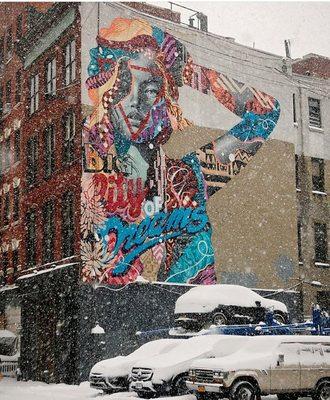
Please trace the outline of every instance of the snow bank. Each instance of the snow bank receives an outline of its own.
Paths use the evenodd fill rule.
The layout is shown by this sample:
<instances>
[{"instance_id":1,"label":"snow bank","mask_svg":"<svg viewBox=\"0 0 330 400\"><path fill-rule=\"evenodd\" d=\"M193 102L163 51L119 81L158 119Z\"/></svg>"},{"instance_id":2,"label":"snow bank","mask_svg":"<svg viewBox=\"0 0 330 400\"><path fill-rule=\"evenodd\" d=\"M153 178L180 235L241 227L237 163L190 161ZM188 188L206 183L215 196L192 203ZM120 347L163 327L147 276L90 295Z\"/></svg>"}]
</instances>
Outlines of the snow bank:
<instances>
[{"instance_id":1,"label":"snow bank","mask_svg":"<svg viewBox=\"0 0 330 400\"><path fill-rule=\"evenodd\" d=\"M133 392L126 392L109 395L100 395L98 391L89 387L89 383L85 382L79 385L53 384L47 384L39 382L18 382L11 378L4 378L0 383L0 396L1 400L85 400L97 399L108 400L137 400L137 394ZM195 395L183 395L185 396L167 397L161 397L156 400L196 400ZM276 400L276 396L263 397L264 400Z\"/></svg>"},{"instance_id":2,"label":"snow bank","mask_svg":"<svg viewBox=\"0 0 330 400\"><path fill-rule=\"evenodd\" d=\"M220 284L216 285L212 285L198 286L191 289L177 299L175 307L175 314L186 313L205 313L213 311L219 305L233 305L245 307L256 307L256 301L260 302L263 308L273 307L284 312L288 312L286 306L281 302L274 300L266 299L249 289L245 287L237 285L231 285Z\"/></svg>"}]
</instances>

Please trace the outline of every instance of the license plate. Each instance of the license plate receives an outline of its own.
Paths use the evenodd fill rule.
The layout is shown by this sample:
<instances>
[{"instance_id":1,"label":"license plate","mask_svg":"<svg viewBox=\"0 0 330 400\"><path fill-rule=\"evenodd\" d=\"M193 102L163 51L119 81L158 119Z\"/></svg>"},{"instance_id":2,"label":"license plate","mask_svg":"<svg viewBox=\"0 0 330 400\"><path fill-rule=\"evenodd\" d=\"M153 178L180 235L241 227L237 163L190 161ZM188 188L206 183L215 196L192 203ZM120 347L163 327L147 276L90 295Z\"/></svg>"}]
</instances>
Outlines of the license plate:
<instances>
[{"instance_id":1,"label":"license plate","mask_svg":"<svg viewBox=\"0 0 330 400\"><path fill-rule=\"evenodd\" d=\"M142 383L138 382L137 382L135 386L137 389L141 389L143 387Z\"/></svg>"},{"instance_id":2,"label":"license plate","mask_svg":"<svg viewBox=\"0 0 330 400\"><path fill-rule=\"evenodd\" d=\"M198 391L200 393L204 393L205 391L205 386L198 386L197 392Z\"/></svg>"}]
</instances>

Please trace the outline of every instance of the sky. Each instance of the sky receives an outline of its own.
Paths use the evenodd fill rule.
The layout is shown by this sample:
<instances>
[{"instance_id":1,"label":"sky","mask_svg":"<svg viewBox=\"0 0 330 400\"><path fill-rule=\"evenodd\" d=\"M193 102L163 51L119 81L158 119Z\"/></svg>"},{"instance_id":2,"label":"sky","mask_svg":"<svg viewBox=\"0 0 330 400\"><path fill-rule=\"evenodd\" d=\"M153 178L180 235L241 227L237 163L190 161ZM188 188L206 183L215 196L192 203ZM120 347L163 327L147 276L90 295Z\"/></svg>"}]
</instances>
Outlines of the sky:
<instances>
[{"instance_id":1,"label":"sky","mask_svg":"<svg viewBox=\"0 0 330 400\"><path fill-rule=\"evenodd\" d=\"M174 2L204 13L208 16L209 32L225 36L234 37L236 42L253 47L254 42L256 48L279 55L285 56L284 39L291 39L291 58L299 58L308 53L316 53L330 58L330 1L324 2L276 2L208 1L174 1ZM182 12L182 22L187 22L191 12L173 6L173 10ZM164 1L146 1L169 9L169 3Z\"/></svg>"}]
</instances>

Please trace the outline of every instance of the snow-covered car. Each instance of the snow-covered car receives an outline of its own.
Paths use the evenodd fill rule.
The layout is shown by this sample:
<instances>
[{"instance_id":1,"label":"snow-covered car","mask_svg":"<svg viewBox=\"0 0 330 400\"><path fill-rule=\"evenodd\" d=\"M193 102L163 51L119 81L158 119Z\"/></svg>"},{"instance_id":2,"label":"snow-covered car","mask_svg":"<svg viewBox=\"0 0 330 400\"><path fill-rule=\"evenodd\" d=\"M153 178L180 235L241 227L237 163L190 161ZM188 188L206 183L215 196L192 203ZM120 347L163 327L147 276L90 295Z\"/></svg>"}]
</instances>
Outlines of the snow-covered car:
<instances>
[{"instance_id":1,"label":"snow-covered car","mask_svg":"<svg viewBox=\"0 0 330 400\"><path fill-rule=\"evenodd\" d=\"M316 400L330 400L330 338L326 336L280 335L278 336L266 336L252 337L237 351L225 357L210 359L199 359L192 363L186 383L188 388L194 391L198 400L227 398L234 400L253 400L262 395L276 394L279 400L296 400L300 397L310 396Z\"/></svg>"},{"instance_id":2,"label":"snow-covered car","mask_svg":"<svg viewBox=\"0 0 330 400\"><path fill-rule=\"evenodd\" d=\"M257 324L265 319L266 310L272 309L274 313L274 318L280 323L288 323L288 311L286 305L282 302L262 297L251 289L237 285L218 284L216 285L207 285L195 287L179 297L176 302L175 307L175 327L184 329L190 331L198 331L211 325L246 324L246 323Z\"/></svg>"},{"instance_id":3,"label":"snow-covered car","mask_svg":"<svg viewBox=\"0 0 330 400\"><path fill-rule=\"evenodd\" d=\"M193 361L200 358L217 357L225 356L239 349L249 338L243 336L209 335L190 338L185 340L172 350L160 355L146 358L136 363L132 368L130 388L136 392L139 397L149 398L156 397L161 394L181 395L188 392L185 382L187 378L189 369Z\"/></svg>"},{"instance_id":4,"label":"snow-covered car","mask_svg":"<svg viewBox=\"0 0 330 400\"><path fill-rule=\"evenodd\" d=\"M171 350L180 344L185 339L159 339L144 344L127 356L119 356L101 361L95 364L91 370L89 377L90 387L100 390L106 393L112 393L122 391L127 391L129 387L128 377L135 362L146 357L152 357L166 352Z\"/></svg>"},{"instance_id":5,"label":"snow-covered car","mask_svg":"<svg viewBox=\"0 0 330 400\"><path fill-rule=\"evenodd\" d=\"M12 332L8 330L0 330L0 373L4 376L16 376L18 367L18 362L20 354L18 347L18 337Z\"/></svg>"}]
</instances>

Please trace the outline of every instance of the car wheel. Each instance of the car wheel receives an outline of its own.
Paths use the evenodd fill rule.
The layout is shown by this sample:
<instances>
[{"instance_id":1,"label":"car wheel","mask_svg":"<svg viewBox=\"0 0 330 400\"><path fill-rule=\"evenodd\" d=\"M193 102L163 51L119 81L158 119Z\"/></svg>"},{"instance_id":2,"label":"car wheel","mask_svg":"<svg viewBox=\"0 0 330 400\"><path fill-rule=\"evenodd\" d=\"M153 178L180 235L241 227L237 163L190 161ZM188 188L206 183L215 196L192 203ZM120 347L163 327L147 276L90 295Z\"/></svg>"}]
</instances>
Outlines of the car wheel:
<instances>
[{"instance_id":1,"label":"car wheel","mask_svg":"<svg viewBox=\"0 0 330 400\"><path fill-rule=\"evenodd\" d=\"M282 324L286 324L287 322L287 320L284 314L279 311L275 311L274 314L274 318L278 323Z\"/></svg>"},{"instance_id":2,"label":"car wheel","mask_svg":"<svg viewBox=\"0 0 330 400\"><path fill-rule=\"evenodd\" d=\"M189 391L186 385L186 381L188 377L187 375L181 375L177 377L173 380L173 381L171 389L171 395L178 396L187 394Z\"/></svg>"},{"instance_id":3,"label":"car wheel","mask_svg":"<svg viewBox=\"0 0 330 400\"><path fill-rule=\"evenodd\" d=\"M230 392L230 397L229 395L230 400L256 400L257 390L257 388L251 383L246 381L242 381L235 384L232 388Z\"/></svg>"},{"instance_id":4,"label":"car wheel","mask_svg":"<svg viewBox=\"0 0 330 400\"><path fill-rule=\"evenodd\" d=\"M223 311L218 311L220 312L215 313L212 318L213 324L218 325L216 326L227 325L228 323L228 319L226 315Z\"/></svg>"},{"instance_id":5,"label":"car wheel","mask_svg":"<svg viewBox=\"0 0 330 400\"><path fill-rule=\"evenodd\" d=\"M156 394L152 392L151 393L145 392L137 392L137 394L139 398L150 399L156 397Z\"/></svg>"},{"instance_id":6,"label":"car wheel","mask_svg":"<svg viewBox=\"0 0 330 400\"><path fill-rule=\"evenodd\" d=\"M330 382L327 381L327 382L322 383L317 387L315 395L312 396L312 399L315 400L329 400L330 398Z\"/></svg>"}]
</instances>

